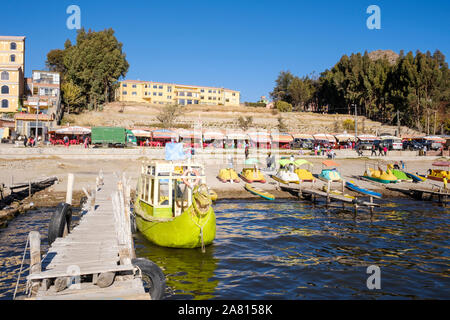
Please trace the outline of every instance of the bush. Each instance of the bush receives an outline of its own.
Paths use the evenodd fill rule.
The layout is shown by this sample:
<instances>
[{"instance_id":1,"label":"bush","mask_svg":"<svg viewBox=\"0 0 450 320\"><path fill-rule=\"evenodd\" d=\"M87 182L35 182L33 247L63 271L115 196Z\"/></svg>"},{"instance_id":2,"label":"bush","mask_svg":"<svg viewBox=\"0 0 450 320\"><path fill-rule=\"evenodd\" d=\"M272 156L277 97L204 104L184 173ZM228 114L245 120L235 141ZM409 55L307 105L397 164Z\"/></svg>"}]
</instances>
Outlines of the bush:
<instances>
[{"instance_id":1,"label":"bush","mask_svg":"<svg viewBox=\"0 0 450 320\"><path fill-rule=\"evenodd\" d=\"M351 131L355 129L355 124L354 120L350 119L347 119L343 121L342 125L343 129L347 131Z\"/></svg>"},{"instance_id":2,"label":"bush","mask_svg":"<svg viewBox=\"0 0 450 320\"><path fill-rule=\"evenodd\" d=\"M252 107L266 107L266 103L260 102L255 103L251 102L245 102L245 106Z\"/></svg>"},{"instance_id":3,"label":"bush","mask_svg":"<svg viewBox=\"0 0 450 320\"><path fill-rule=\"evenodd\" d=\"M284 101L276 101L275 104L275 108L281 112L292 112L292 105Z\"/></svg>"}]
</instances>

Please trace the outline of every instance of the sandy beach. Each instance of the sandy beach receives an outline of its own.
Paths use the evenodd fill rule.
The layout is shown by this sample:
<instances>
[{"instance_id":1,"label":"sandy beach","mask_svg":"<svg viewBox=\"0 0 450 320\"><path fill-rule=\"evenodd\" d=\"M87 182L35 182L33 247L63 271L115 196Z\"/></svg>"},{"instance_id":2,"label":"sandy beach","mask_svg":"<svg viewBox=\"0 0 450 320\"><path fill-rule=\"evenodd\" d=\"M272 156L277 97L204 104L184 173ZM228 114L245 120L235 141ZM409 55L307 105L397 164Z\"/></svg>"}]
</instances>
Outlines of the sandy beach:
<instances>
[{"instance_id":1,"label":"sandy beach","mask_svg":"<svg viewBox=\"0 0 450 320\"><path fill-rule=\"evenodd\" d=\"M74 195L74 204L81 197L83 188L94 187L96 177L101 169L105 173L124 173L131 178L131 186L136 185L142 163L154 159L162 159L165 153L162 149L154 151L152 156L125 156L126 150L108 150L106 155L99 154L88 156L62 156L69 151L63 148L59 148L56 155L44 156L42 150L33 149L28 155L18 154L15 158L5 159L7 152L0 153L0 181L7 186L13 183L24 183L46 177L54 176L58 177L58 183L47 189L38 193L33 196L35 205L52 206L64 199L67 186L67 177L69 173L75 174ZM345 180L356 182L359 186L380 192L386 197L397 197L405 195L397 192L390 191L380 184L360 179L366 168L379 166L385 170L388 163L392 163L401 159L405 162L408 171L421 174L425 174L438 157L414 157L404 158L393 154L392 156L370 159L366 157L362 158L347 158L339 155L335 160L339 165L338 169ZM202 163L205 167L208 186L217 192L219 199L236 198L257 198L244 189L245 183L223 183L216 178L220 169L226 167L227 157L221 154L198 154L194 156L195 161ZM278 198L288 198L293 197L289 193L277 190L277 182L266 175L267 182L263 184L257 183L258 187L269 191ZM313 163L312 174L319 174L322 168L321 162L327 157L303 157ZM239 173L244 166L244 159L242 154L234 154L234 169ZM436 181L426 181L421 184L422 188L431 188L444 185ZM408 187L414 184L403 182L395 185L399 187ZM321 188L325 183L319 180L313 188ZM262 152L260 154L261 166L265 165ZM336 184L332 187L340 190L340 185ZM277 159L284 154L278 154ZM110 154L117 153L117 157ZM256 156L252 153L249 157ZM301 158L297 154L295 158ZM352 194L348 189L347 193Z\"/></svg>"}]
</instances>

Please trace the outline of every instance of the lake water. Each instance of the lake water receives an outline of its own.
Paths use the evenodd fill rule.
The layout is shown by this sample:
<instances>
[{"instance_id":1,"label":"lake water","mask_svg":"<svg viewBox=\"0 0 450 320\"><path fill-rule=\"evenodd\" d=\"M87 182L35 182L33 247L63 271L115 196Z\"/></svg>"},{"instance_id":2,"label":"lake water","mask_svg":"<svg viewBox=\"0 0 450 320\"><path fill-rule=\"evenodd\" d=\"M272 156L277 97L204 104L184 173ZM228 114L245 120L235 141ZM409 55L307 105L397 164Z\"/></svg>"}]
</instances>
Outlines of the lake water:
<instances>
[{"instance_id":1,"label":"lake water","mask_svg":"<svg viewBox=\"0 0 450 320\"><path fill-rule=\"evenodd\" d=\"M207 247L205 254L199 249L178 249L162 248L151 244L139 234L135 235L136 256L149 258L162 268L167 278L166 299L450 299L450 211L432 202L421 202L404 199L383 200L383 207L375 209L372 218L368 212L359 212L355 219L352 211L337 209L327 210L322 206L296 200L256 201L240 200L218 201L214 206L217 217L217 235L213 245ZM9 227L0 231L0 299L12 299L28 231L37 230L46 235L48 222L53 209L46 209L28 212L11 221ZM367 268L370 264L380 267L381 289L368 290L367 285ZM42 239L42 248L46 250L46 239Z\"/></svg>"}]
</instances>

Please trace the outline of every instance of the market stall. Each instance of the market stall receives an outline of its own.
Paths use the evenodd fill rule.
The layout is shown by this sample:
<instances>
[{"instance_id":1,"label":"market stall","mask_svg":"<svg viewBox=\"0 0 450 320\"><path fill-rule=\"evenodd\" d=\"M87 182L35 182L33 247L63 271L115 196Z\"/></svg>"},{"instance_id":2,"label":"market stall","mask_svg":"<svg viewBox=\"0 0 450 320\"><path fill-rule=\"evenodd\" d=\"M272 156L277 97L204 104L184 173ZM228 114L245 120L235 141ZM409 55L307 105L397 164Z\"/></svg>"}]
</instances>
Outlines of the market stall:
<instances>
[{"instance_id":1,"label":"market stall","mask_svg":"<svg viewBox=\"0 0 450 320\"><path fill-rule=\"evenodd\" d=\"M152 135L152 137L151 146L156 147L161 147L165 146L166 143L171 142L177 142L179 138L178 133L174 131L167 129L156 129L151 131Z\"/></svg>"},{"instance_id":2,"label":"market stall","mask_svg":"<svg viewBox=\"0 0 450 320\"><path fill-rule=\"evenodd\" d=\"M225 135L222 131L218 130L205 129L203 132L203 145L204 147L223 148L224 146Z\"/></svg>"},{"instance_id":3,"label":"market stall","mask_svg":"<svg viewBox=\"0 0 450 320\"><path fill-rule=\"evenodd\" d=\"M92 129L78 126L69 126L71 127L66 127L55 130L49 132L49 140L52 145L64 145L64 137L68 137L70 145L82 144L86 136L90 136Z\"/></svg>"},{"instance_id":4,"label":"market stall","mask_svg":"<svg viewBox=\"0 0 450 320\"><path fill-rule=\"evenodd\" d=\"M293 138L291 134L287 133L271 133L272 147L273 148L278 148L276 147L277 145L279 149L288 149L290 148L290 144L293 140Z\"/></svg>"}]
</instances>

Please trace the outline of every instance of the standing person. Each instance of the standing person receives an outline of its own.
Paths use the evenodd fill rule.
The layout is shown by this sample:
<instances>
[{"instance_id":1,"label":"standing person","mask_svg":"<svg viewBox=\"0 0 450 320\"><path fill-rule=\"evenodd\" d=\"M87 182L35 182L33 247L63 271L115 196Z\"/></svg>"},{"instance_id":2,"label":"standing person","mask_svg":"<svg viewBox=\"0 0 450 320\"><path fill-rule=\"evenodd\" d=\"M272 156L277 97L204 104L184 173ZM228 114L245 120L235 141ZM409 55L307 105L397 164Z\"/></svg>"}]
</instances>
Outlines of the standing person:
<instances>
[{"instance_id":1,"label":"standing person","mask_svg":"<svg viewBox=\"0 0 450 320\"><path fill-rule=\"evenodd\" d=\"M64 136L64 143L66 147L69 147L69 138L66 136Z\"/></svg>"},{"instance_id":2,"label":"standing person","mask_svg":"<svg viewBox=\"0 0 450 320\"><path fill-rule=\"evenodd\" d=\"M88 147L88 141L89 143L87 135L84 140L84 146L86 150Z\"/></svg>"},{"instance_id":3,"label":"standing person","mask_svg":"<svg viewBox=\"0 0 450 320\"><path fill-rule=\"evenodd\" d=\"M381 144L381 142L378 147L379 154L377 155L379 156L383 156L383 148Z\"/></svg>"},{"instance_id":4,"label":"standing person","mask_svg":"<svg viewBox=\"0 0 450 320\"><path fill-rule=\"evenodd\" d=\"M249 154L249 147L247 143L245 145L245 158L247 161Z\"/></svg>"},{"instance_id":5,"label":"standing person","mask_svg":"<svg viewBox=\"0 0 450 320\"><path fill-rule=\"evenodd\" d=\"M371 151L371 156L376 156L376 148L375 144L372 144Z\"/></svg>"},{"instance_id":6,"label":"standing person","mask_svg":"<svg viewBox=\"0 0 450 320\"><path fill-rule=\"evenodd\" d=\"M384 156L387 156L387 153L388 149L386 145L385 145L383 149L384 151Z\"/></svg>"},{"instance_id":7,"label":"standing person","mask_svg":"<svg viewBox=\"0 0 450 320\"><path fill-rule=\"evenodd\" d=\"M426 156L427 151L427 147L425 144L423 148L424 156Z\"/></svg>"},{"instance_id":8,"label":"standing person","mask_svg":"<svg viewBox=\"0 0 450 320\"><path fill-rule=\"evenodd\" d=\"M25 134L24 138L24 142L23 142L25 147L27 147L28 142L28 138Z\"/></svg>"}]
</instances>

